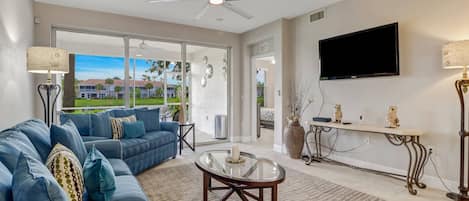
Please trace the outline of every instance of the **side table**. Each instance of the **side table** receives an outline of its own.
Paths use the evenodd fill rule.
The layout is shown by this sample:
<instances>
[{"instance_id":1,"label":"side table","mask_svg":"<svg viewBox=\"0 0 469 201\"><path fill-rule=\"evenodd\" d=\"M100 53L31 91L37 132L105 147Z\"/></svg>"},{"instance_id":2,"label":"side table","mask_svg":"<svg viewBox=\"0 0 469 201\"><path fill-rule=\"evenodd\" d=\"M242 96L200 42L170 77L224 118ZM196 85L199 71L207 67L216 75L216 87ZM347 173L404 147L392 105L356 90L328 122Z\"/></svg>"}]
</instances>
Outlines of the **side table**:
<instances>
[{"instance_id":1,"label":"side table","mask_svg":"<svg viewBox=\"0 0 469 201\"><path fill-rule=\"evenodd\" d=\"M188 123L179 123L179 152L180 156L182 154L183 144L185 144L193 151L195 151L195 123L190 123L186 122ZM192 144L186 141L186 137L192 130Z\"/></svg>"}]
</instances>

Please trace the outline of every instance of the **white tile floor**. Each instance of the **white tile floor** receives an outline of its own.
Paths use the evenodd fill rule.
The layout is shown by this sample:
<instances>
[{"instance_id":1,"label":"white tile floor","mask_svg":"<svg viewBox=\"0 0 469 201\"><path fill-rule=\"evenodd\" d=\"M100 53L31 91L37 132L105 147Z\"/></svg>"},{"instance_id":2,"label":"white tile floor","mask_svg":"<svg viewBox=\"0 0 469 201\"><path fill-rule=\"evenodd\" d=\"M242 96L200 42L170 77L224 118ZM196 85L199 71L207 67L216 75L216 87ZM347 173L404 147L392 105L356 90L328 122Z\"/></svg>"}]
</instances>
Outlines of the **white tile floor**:
<instances>
[{"instance_id":1,"label":"white tile floor","mask_svg":"<svg viewBox=\"0 0 469 201\"><path fill-rule=\"evenodd\" d=\"M448 200L445 196L445 192L434 189L419 189L418 195L414 196L409 194L403 181L398 180L353 169L324 163L314 163L310 166L306 166L302 160L294 160L283 154L272 151L272 138L270 138L267 131L256 144L241 144L241 150L248 151L262 157L268 158L277 162L282 165L313 176L319 177L334 183L341 185L382 198L389 201L427 201ZM197 147L195 153L188 149L184 149L183 156L178 156L175 160L171 160L157 167L162 168L179 165L187 163L192 163L195 157L200 153L206 150L215 149L229 149L230 143L223 143Z\"/></svg>"}]
</instances>

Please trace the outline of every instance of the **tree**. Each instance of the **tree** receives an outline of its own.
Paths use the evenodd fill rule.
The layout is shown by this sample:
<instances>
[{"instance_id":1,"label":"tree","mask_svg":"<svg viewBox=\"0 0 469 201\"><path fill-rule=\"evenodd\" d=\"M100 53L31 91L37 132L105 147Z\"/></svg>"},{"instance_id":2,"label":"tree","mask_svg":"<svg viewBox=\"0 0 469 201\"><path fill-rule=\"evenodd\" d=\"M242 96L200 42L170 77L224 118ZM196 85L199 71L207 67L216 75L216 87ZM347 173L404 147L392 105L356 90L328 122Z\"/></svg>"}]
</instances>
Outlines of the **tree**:
<instances>
[{"instance_id":1,"label":"tree","mask_svg":"<svg viewBox=\"0 0 469 201\"><path fill-rule=\"evenodd\" d=\"M150 90L154 88L152 87L154 87L152 83L148 82L150 83L145 84L145 88L147 89L148 93L148 97L150 97Z\"/></svg>"},{"instance_id":2,"label":"tree","mask_svg":"<svg viewBox=\"0 0 469 201\"><path fill-rule=\"evenodd\" d=\"M111 79L115 80L121 80L120 77L116 76Z\"/></svg>"},{"instance_id":3,"label":"tree","mask_svg":"<svg viewBox=\"0 0 469 201\"><path fill-rule=\"evenodd\" d=\"M97 92L98 93L97 98L101 98L100 95L101 92L104 88L105 87L101 84L99 83L95 85L95 89Z\"/></svg>"},{"instance_id":4,"label":"tree","mask_svg":"<svg viewBox=\"0 0 469 201\"><path fill-rule=\"evenodd\" d=\"M109 87L107 87L108 92L107 96L110 96L111 92L110 94L110 86L114 84L114 80L112 78L108 78L105 80L105 84Z\"/></svg>"},{"instance_id":5,"label":"tree","mask_svg":"<svg viewBox=\"0 0 469 201\"><path fill-rule=\"evenodd\" d=\"M156 96L159 97L163 97L163 93L164 93L163 89L160 87L159 86L156 90Z\"/></svg>"},{"instance_id":6,"label":"tree","mask_svg":"<svg viewBox=\"0 0 469 201\"><path fill-rule=\"evenodd\" d=\"M114 90L116 94L116 99L118 99L119 93L120 92L122 91L122 87L120 86L115 86Z\"/></svg>"}]
</instances>

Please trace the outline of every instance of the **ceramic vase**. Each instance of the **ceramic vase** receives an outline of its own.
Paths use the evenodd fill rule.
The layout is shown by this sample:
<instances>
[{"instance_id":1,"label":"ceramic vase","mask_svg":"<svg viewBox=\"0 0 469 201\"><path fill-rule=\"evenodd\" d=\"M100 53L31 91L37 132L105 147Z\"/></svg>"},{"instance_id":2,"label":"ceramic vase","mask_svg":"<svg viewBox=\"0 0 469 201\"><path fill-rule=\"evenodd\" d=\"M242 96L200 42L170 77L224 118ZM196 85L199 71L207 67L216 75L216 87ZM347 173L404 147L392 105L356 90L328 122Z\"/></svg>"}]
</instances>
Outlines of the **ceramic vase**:
<instances>
[{"instance_id":1,"label":"ceramic vase","mask_svg":"<svg viewBox=\"0 0 469 201\"><path fill-rule=\"evenodd\" d=\"M301 154L303 149L304 143L304 139L305 131L303 127L301 125L298 120L295 120L290 122L288 126L285 130L284 133L286 144L286 146L289 156L294 159L298 159L301 158Z\"/></svg>"}]
</instances>

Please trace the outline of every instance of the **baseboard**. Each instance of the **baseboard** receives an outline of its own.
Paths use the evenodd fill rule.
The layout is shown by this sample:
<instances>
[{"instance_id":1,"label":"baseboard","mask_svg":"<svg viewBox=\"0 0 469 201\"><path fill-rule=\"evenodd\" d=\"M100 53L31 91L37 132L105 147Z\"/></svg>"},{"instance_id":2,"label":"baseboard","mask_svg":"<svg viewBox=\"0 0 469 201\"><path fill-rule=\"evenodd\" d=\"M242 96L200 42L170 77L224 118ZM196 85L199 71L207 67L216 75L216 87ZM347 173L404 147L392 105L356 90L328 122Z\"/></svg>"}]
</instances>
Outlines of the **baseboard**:
<instances>
[{"instance_id":1,"label":"baseboard","mask_svg":"<svg viewBox=\"0 0 469 201\"><path fill-rule=\"evenodd\" d=\"M344 163L363 168L393 173L397 174L406 175L408 171L404 170L390 167L381 165L360 160L354 159L349 157L339 156L335 154L331 154L328 158ZM447 191L447 190L443 185L438 177L429 175L424 175L422 179L423 181L428 187L438 189L440 190ZM452 180L447 179L443 179L443 180L448 187L453 190L458 190L457 185L458 186L457 182ZM430 162L427 168L430 168Z\"/></svg>"}]
</instances>

